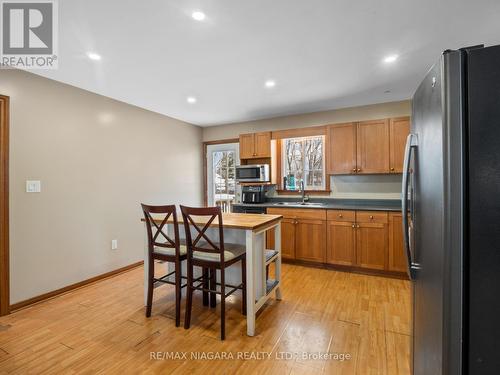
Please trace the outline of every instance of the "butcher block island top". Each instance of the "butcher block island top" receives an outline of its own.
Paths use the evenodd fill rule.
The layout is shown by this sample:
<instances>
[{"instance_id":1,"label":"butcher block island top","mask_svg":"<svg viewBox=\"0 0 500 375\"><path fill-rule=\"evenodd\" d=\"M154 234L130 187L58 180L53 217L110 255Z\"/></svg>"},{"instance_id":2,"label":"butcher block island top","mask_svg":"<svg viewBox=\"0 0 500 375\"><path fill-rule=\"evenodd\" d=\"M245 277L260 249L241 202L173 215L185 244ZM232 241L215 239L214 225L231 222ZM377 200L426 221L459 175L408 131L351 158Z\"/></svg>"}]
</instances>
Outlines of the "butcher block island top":
<instances>
[{"instance_id":1,"label":"butcher block island top","mask_svg":"<svg viewBox=\"0 0 500 375\"><path fill-rule=\"evenodd\" d=\"M237 213L223 213L222 215L223 227L229 229L235 229L259 231L269 226L272 226L282 219L282 215L259 214ZM203 225L207 223L210 217L198 216L192 218L196 225ZM217 218L209 225L212 227L218 226L218 220ZM178 220L179 224L183 223L182 215L178 215ZM160 224L163 219L159 218L154 220ZM168 219L168 224L173 223L173 219ZM144 217L140 220L144 221Z\"/></svg>"}]
</instances>

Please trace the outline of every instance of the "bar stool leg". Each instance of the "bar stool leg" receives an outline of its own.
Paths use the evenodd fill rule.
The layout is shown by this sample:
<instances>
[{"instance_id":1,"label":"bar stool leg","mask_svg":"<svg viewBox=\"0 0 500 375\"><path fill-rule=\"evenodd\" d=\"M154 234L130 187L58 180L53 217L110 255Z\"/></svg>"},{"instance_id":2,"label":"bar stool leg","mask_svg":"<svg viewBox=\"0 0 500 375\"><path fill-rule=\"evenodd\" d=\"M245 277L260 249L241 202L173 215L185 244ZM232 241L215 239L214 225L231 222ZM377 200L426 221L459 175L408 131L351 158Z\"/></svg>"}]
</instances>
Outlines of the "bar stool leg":
<instances>
[{"instance_id":1,"label":"bar stool leg","mask_svg":"<svg viewBox=\"0 0 500 375\"><path fill-rule=\"evenodd\" d=\"M148 283L147 300L146 317L150 317L151 316L152 304L153 293L154 283L154 260L151 258L151 254L150 257L149 262Z\"/></svg>"},{"instance_id":2,"label":"bar stool leg","mask_svg":"<svg viewBox=\"0 0 500 375\"><path fill-rule=\"evenodd\" d=\"M221 287L221 340L225 340L225 269L221 268L220 272L220 276L221 282L220 281Z\"/></svg>"},{"instance_id":3,"label":"bar stool leg","mask_svg":"<svg viewBox=\"0 0 500 375\"><path fill-rule=\"evenodd\" d=\"M214 291L210 293L210 306L211 308L215 308L216 306L216 292L215 294L216 288L216 274L217 270L212 268L211 270L210 268L210 289Z\"/></svg>"},{"instance_id":4,"label":"bar stool leg","mask_svg":"<svg viewBox=\"0 0 500 375\"><path fill-rule=\"evenodd\" d=\"M175 306L175 321L176 327L180 327L180 321L181 299L181 275L182 271L181 266L181 262L177 260L175 263L175 299L176 297Z\"/></svg>"},{"instance_id":5,"label":"bar stool leg","mask_svg":"<svg viewBox=\"0 0 500 375\"><path fill-rule=\"evenodd\" d=\"M185 315L184 328L189 330L190 326L191 312L192 308L193 288L193 271L192 267L193 267L188 260L187 269L187 287L186 308Z\"/></svg>"},{"instance_id":6,"label":"bar stool leg","mask_svg":"<svg viewBox=\"0 0 500 375\"><path fill-rule=\"evenodd\" d=\"M203 283L203 287L204 289L208 289L209 287L209 272L208 268L204 267L202 271ZM203 301L203 306L208 306L209 304L209 295L207 291L203 291L202 293Z\"/></svg>"}]
</instances>

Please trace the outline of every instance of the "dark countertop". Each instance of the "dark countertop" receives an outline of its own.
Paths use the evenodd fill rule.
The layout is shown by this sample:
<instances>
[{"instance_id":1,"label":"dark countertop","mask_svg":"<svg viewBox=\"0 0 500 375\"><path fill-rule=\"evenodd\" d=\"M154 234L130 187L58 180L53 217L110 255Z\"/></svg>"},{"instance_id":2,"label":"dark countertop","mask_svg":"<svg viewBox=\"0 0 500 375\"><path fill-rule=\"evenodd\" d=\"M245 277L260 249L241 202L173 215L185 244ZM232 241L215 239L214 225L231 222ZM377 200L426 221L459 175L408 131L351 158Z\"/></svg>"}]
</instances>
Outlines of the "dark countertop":
<instances>
[{"instance_id":1,"label":"dark countertop","mask_svg":"<svg viewBox=\"0 0 500 375\"><path fill-rule=\"evenodd\" d=\"M299 200L291 198L274 197L269 199L265 203L255 204L234 203L233 206L242 207L269 207L292 208L328 209L351 210L361 210L374 211L378 210L383 211L401 211L401 200L395 200L363 199L343 199L321 198L314 198L310 199L310 203L321 203L314 205L301 205ZM284 202L288 204L280 204L280 202Z\"/></svg>"}]
</instances>

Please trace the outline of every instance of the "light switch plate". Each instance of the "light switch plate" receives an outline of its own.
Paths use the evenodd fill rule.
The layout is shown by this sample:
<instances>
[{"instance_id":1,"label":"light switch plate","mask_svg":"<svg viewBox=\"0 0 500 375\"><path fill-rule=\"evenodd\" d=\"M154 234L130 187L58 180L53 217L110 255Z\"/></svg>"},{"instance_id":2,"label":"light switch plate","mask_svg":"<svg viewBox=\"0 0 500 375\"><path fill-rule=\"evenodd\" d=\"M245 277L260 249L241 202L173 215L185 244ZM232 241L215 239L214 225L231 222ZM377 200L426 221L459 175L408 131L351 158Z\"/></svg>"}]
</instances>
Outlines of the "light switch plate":
<instances>
[{"instance_id":1,"label":"light switch plate","mask_svg":"<svg viewBox=\"0 0 500 375\"><path fill-rule=\"evenodd\" d=\"M41 181L37 180L27 180L26 183L26 192L29 193L40 193L41 191Z\"/></svg>"},{"instance_id":2,"label":"light switch plate","mask_svg":"<svg viewBox=\"0 0 500 375\"><path fill-rule=\"evenodd\" d=\"M111 248L112 250L116 250L118 247L118 243L117 239L113 239L111 242Z\"/></svg>"}]
</instances>

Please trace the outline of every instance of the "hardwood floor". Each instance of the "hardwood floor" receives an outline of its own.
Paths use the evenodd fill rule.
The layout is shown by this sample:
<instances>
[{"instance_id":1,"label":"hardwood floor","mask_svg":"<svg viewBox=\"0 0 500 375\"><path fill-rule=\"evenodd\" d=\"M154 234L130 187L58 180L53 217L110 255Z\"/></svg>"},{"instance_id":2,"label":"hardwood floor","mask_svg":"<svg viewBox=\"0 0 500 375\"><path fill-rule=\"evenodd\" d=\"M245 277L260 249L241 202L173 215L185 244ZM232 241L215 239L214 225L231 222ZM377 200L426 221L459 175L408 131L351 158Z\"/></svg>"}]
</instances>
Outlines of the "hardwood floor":
<instances>
[{"instance_id":1,"label":"hardwood floor","mask_svg":"<svg viewBox=\"0 0 500 375\"><path fill-rule=\"evenodd\" d=\"M409 374L410 340L410 285L408 281L340 272L285 264L283 268L283 300L279 302L272 299L257 318L257 337L246 337L246 321L240 313L239 295L232 296L227 300L226 341L219 341L219 304L216 311L202 306L200 293L195 294L191 327L188 331L174 325L174 288L168 285L155 289L152 318L144 317L142 266L127 272L0 318L0 373L114 374L146 373L205 374L356 374ZM287 353L303 353L332 353L333 359L301 358L287 358ZM233 355L234 359L214 358L190 359L191 355L204 355L209 356ZM244 352L254 356L261 355L266 359L242 358ZM176 358L168 358L169 353L180 351ZM349 359L340 360L339 355L350 355Z\"/></svg>"}]
</instances>

